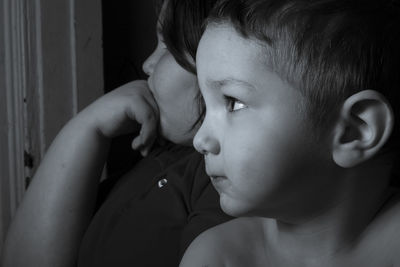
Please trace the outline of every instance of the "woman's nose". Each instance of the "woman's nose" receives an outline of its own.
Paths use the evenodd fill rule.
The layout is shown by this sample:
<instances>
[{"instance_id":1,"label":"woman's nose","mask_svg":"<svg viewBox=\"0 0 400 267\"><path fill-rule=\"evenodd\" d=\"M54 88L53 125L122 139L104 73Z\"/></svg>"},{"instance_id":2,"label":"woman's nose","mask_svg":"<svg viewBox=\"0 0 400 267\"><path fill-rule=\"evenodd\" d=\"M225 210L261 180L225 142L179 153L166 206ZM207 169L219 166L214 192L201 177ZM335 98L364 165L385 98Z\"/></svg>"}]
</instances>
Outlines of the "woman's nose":
<instances>
[{"instance_id":1,"label":"woman's nose","mask_svg":"<svg viewBox=\"0 0 400 267\"><path fill-rule=\"evenodd\" d=\"M149 76L152 75L156 66L165 52L165 49L162 48L159 43L155 49L152 53L145 61L142 66L143 71Z\"/></svg>"},{"instance_id":2,"label":"woman's nose","mask_svg":"<svg viewBox=\"0 0 400 267\"><path fill-rule=\"evenodd\" d=\"M147 74L149 76L153 73L155 64L155 56L153 52L147 59L146 59L142 66L142 68L145 74Z\"/></svg>"},{"instance_id":3,"label":"woman's nose","mask_svg":"<svg viewBox=\"0 0 400 267\"><path fill-rule=\"evenodd\" d=\"M196 150L202 154L206 155L210 153L215 155L219 154L220 150L220 145L217 139L213 134L212 136L212 132L209 126L204 121L201 127L200 127L193 140L193 144Z\"/></svg>"}]
</instances>

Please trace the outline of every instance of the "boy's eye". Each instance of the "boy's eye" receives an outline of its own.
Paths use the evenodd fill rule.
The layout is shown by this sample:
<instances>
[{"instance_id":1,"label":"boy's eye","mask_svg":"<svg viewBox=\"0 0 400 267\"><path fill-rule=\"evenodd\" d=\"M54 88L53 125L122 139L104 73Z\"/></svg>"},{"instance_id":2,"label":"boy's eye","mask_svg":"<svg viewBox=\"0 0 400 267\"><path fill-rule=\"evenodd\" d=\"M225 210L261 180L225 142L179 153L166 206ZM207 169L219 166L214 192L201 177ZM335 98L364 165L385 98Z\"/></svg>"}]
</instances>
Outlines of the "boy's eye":
<instances>
[{"instance_id":1,"label":"boy's eye","mask_svg":"<svg viewBox=\"0 0 400 267\"><path fill-rule=\"evenodd\" d=\"M167 48L165 42L164 44L164 40L161 38L159 38L158 41L158 46L163 49Z\"/></svg>"},{"instance_id":2,"label":"boy's eye","mask_svg":"<svg viewBox=\"0 0 400 267\"><path fill-rule=\"evenodd\" d=\"M244 103L234 98L229 96L225 96L227 103L227 108L229 112L234 112L242 109L247 107Z\"/></svg>"},{"instance_id":3,"label":"boy's eye","mask_svg":"<svg viewBox=\"0 0 400 267\"><path fill-rule=\"evenodd\" d=\"M161 32L157 32L157 40L158 46L163 47L161 48L166 48L166 45L164 41L163 34L162 36Z\"/></svg>"}]
</instances>

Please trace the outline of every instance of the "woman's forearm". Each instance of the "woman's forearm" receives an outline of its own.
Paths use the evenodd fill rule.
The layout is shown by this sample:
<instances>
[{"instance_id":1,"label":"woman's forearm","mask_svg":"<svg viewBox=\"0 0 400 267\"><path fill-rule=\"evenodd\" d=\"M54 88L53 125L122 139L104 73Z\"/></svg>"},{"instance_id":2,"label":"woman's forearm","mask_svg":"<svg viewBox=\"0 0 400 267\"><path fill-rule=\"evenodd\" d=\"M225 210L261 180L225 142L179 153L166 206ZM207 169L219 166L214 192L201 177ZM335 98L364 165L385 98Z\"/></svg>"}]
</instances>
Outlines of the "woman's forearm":
<instances>
[{"instance_id":1,"label":"woman's forearm","mask_svg":"<svg viewBox=\"0 0 400 267\"><path fill-rule=\"evenodd\" d=\"M81 118L75 118L68 123L58 135L49 148L36 173L20 205L9 229L3 252L3 267L32 266L51 267L66 266L74 266L82 236L91 218L96 198L98 182L105 162L109 146L109 140L105 138Z\"/></svg>"}]
</instances>

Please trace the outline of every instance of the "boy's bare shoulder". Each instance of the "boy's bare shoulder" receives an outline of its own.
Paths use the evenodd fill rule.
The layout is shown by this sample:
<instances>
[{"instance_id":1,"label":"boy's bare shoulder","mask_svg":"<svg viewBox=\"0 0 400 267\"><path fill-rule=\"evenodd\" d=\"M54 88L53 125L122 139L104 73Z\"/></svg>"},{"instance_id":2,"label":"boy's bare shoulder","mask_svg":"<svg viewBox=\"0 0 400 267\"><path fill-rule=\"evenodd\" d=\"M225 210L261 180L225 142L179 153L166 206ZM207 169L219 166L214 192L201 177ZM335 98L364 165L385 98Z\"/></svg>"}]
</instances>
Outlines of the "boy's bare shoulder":
<instances>
[{"instance_id":1,"label":"boy's bare shoulder","mask_svg":"<svg viewBox=\"0 0 400 267\"><path fill-rule=\"evenodd\" d=\"M383 234L384 239L380 242L385 242L388 246L386 247L391 249L389 250L394 257L395 261L395 266L400 266L400 252L399 254L400 248L400 190L397 190L388 203L383 212L382 217L382 225L381 227Z\"/></svg>"},{"instance_id":2,"label":"boy's bare shoulder","mask_svg":"<svg viewBox=\"0 0 400 267\"><path fill-rule=\"evenodd\" d=\"M396 191L386 203L380 212L376 216L363 239L362 245L358 255L361 258L369 259L369 261L387 262L388 266L400 266L400 192Z\"/></svg>"},{"instance_id":3,"label":"boy's bare shoulder","mask_svg":"<svg viewBox=\"0 0 400 267\"><path fill-rule=\"evenodd\" d=\"M218 266L256 266L247 262L245 265L242 261L249 257L243 257L249 250L253 252L252 247L258 247L258 243L261 236L259 231L263 231L260 225L257 221L250 218L238 218L207 230L197 237L191 244L186 251L182 260L180 266L184 267L189 266L197 266L201 267L206 266L213 267ZM254 235L258 232L257 236Z\"/></svg>"},{"instance_id":4,"label":"boy's bare shoulder","mask_svg":"<svg viewBox=\"0 0 400 267\"><path fill-rule=\"evenodd\" d=\"M378 222L377 226L381 226L381 229L377 228L386 236L396 237L396 240L400 242L400 190L395 190L387 202L378 216Z\"/></svg>"}]
</instances>

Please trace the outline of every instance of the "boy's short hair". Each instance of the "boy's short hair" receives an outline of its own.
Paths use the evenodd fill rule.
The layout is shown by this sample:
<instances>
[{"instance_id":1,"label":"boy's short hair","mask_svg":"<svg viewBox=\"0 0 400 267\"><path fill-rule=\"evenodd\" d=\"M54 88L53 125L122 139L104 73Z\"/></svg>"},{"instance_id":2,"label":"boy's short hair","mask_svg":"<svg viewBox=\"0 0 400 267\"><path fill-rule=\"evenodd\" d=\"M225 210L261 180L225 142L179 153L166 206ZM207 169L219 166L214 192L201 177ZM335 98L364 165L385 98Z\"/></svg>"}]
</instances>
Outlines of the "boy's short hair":
<instances>
[{"instance_id":1,"label":"boy's short hair","mask_svg":"<svg viewBox=\"0 0 400 267\"><path fill-rule=\"evenodd\" d=\"M400 73L400 1L390 0L227 0L222 0L215 6L208 20L208 25L229 23L243 37L255 40L265 47L266 61L270 68L283 79L301 91L305 99L305 107L314 125L320 129L324 130L347 97L361 90L368 89L379 91L387 98L395 113L395 122L394 131L386 147L397 153L399 145L399 115L400 103L399 99Z\"/></svg>"},{"instance_id":2,"label":"boy's short hair","mask_svg":"<svg viewBox=\"0 0 400 267\"><path fill-rule=\"evenodd\" d=\"M161 27L161 34L168 49L180 65L188 71L195 74L196 73L195 62L196 51L203 31L204 22L217 0L158 0L157 5L158 13L159 13L164 2L166 5L164 11L163 21L160 21Z\"/></svg>"}]
</instances>

